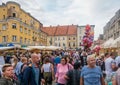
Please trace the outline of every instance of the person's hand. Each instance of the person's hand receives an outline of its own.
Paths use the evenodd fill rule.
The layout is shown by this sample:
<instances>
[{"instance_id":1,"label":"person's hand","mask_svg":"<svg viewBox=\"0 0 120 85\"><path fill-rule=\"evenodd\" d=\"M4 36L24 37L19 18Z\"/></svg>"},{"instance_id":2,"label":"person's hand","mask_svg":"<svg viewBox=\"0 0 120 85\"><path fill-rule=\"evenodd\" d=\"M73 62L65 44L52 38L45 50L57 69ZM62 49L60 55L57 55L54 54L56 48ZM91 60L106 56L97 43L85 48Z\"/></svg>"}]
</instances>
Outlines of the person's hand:
<instances>
[{"instance_id":1,"label":"person's hand","mask_svg":"<svg viewBox=\"0 0 120 85\"><path fill-rule=\"evenodd\" d=\"M57 83L57 78L55 78L55 82Z\"/></svg>"},{"instance_id":2,"label":"person's hand","mask_svg":"<svg viewBox=\"0 0 120 85\"><path fill-rule=\"evenodd\" d=\"M55 79L52 75L52 79L54 82Z\"/></svg>"},{"instance_id":3,"label":"person's hand","mask_svg":"<svg viewBox=\"0 0 120 85\"><path fill-rule=\"evenodd\" d=\"M43 79L40 80L42 81L40 82L45 83L45 80Z\"/></svg>"}]
</instances>

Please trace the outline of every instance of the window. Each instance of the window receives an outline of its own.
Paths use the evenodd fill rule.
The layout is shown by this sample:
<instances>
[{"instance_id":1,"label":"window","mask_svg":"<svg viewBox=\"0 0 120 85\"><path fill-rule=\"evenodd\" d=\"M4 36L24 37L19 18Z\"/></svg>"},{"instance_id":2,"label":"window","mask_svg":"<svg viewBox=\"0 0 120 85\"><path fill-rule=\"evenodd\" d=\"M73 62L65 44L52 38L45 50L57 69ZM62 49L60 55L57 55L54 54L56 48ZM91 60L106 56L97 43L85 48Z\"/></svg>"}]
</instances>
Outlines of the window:
<instances>
[{"instance_id":1,"label":"window","mask_svg":"<svg viewBox=\"0 0 120 85\"><path fill-rule=\"evenodd\" d=\"M2 36L2 42L7 42L7 36Z\"/></svg>"},{"instance_id":2,"label":"window","mask_svg":"<svg viewBox=\"0 0 120 85\"><path fill-rule=\"evenodd\" d=\"M73 40L75 40L75 37L73 37Z\"/></svg>"},{"instance_id":3,"label":"window","mask_svg":"<svg viewBox=\"0 0 120 85\"><path fill-rule=\"evenodd\" d=\"M119 30L117 33L118 37L119 35Z\"/></svg>"},{"instance_id":4,"label":"window","mask_svg":"<svg viewBox=\"0 0 120 85\"><path fill-rule=\"evenodd\" d=\"M59 42L59 48L61 46Z\"/></svg>"},{"instance_id":5,"label":"window","mask_svg":"<svg viewBox=\"0 0 120 85\"><path fill-rule=\"evenodd\" d=\"M34 33L33 31L33 35L34 37ZM41 36L42 36L42 35L41 34Z\"/></svg>"},{"instance_id":6,"label":"window","mask_svg":"<svg viewBox=\"0 0 120 85\"><path fill-rule=\"evenodd\" d=\"M3 19L5 19L5 15L3 15Z\"/></svg>"},{"instance_id":7,"label":"window","mask_svg":"<svg viewBox=\"0 0 120 85\"><path fill-rule=\"evenodd\" d=\"M118 25L120 25L120 19L118 22Z\"/></svg>"},{"instance_id":8,"label":"window","mask_svg":"<svg viewBox=\"0 0 120 85\"><path fill-rule=\"evenodd\" d=\"M69 39L70 41L70 38Z\"/></svg>"},{"instance_id":9,"label":"window","mask_svg":"<svg viewBox=\"0 0 120 85\"><path fill-rule=\"evenodd\" d=\"M11 14L14 16L12 17L16 17L16 13Z\"/></svg>"},{"instance_id":10,"label":"window","mask_svg":"<svg viewBox=\"0 0 120 85\"><path fill-rule=\"evenodd\" d=\"M15 9L15 6L12 7Z\"/></svg>"},{"instance_id":11,"label":"window","mask_svg":"<svg viewBox=\"0 0 120 85\"><path fill-rule=\"evenodd\" d=\"M25 44L27 42L27 38L25 38L24 41Z\"/></svg>"},{"instance_id":12,"label":"window","mask_svg":"<svg viewBox=\"0 0 120 85\"><path fill-rule=\"evenodd\" d=\"M120 19L118 22L118 27L120 27Z\"/></svg>"},{"instance_id":13,"label":"window","mask_svg":"<svg viewBox=\"0 0 120 85\"><path fill-rule=\"evenodd\" d=\"M65 43L63 43L64 48L65 47Z\"/></svg>"},{"instance_id":14,"label":"window","mask_svg":"<svg viewBox=\"0 0 120 85\"><path fill-rule=\"evenodd\" d=\"M79 42L79 46L81 46L81 42Z\"/></svg>"},{"instance_id":15,"label":"window","mask_svg":"<svg viewBox=\"0 0 120 85\"><path fill-rule=\"evenodd\" d=\"M28 41L28 44L30 44L30 38Z\"/></svg>"},{"instance_id":16,"label":"window","mask_svg":"<svg viewBox=\"0 0 120 85\"><path fill-rule=\"evenodd\" d=\"M71 47L70 42L69 43L69 47Z\"/></svg>"},{"instance_id":17,"label":"window","mask_svg":"<svg viewBox=\"0 0 120 85\"><path fill-rule=\"evenodd\" d=\"M34 22L35 21L31 20L30 21L31 26L33 26Z\"/></svg>"},{"instance_id":18,"label":"window","mask_svg":"<svg viewBox=\"0 0 120 85\"><path fill-rule=\"evenodd\" d=\"M20 28L20 32L23 32L23 29L21 25Z\"/></svg>"},{"instance_id":19,"label":"window","mask_svg":"<svg viewBox=\"0 0 120 85\"><path fill-rule=\"evenodd\" d=\"M58 40L60 40L60 37L58 37Z\"/></svg>"},{"instance_id":20,"label":"window","mask_svg":"<svg viewBox=\"0 0 120 85\"><path fill-rule=\"evenodd\" d=\"M16 29L16 23L13 23L12 26L13 29Z\"/></svg>"},{"instance_id":21,"label":"window","mask_svg":"<svg viewBox=\"0 0 120 85\"><path fill-rule=\"evenodd\" d=\"M24 31L27 35L27 28L25 28Z\"/></svg>"},{"instance_id":22,"label":"window","mask_svg":"<svg viewBox=\"0 0 120 85\"><path fill-rule=\"evenodd\" d=\"M17 41L17 36L15 35L12 36L12 41L15 42Z\"/></svg>"},{"instance_id":23,"label":"window","mask_svg":"<svg viewBox=\"0 0 120 85\"><path fill-rule=\"evenodd\" d=\"M57 40L56 36L55 39L56 40Z\"/></svg>"},{"instance_id":24,"label":"window","mask_svg":"<svg viewBox=\"0 0 120 85\"><path fill-rule=\"evenodd\" d=\"M6 30L6 24L3 24L2 26L2 30Z\"/></svg>"},{"instance_id":25,"label":"window","mask_svg":"<svg viewBox=\"0 0 120 85\"><path fill-rule=\"evenodd\" d=\"M55 43L55 46L57 46L57 43Z\"/></svg>"},{"instance_id":26,"label":"window","mask_svg":"<svg viewBox=\"0 0 120 85\"><path fill-rule=\"evenodd\" d=\"M28 31L29 36L31 31L29 30L28 30Z\"/></svg>"},{"instance_id":27,"label":"window","mask_svg":"<svg viewBox=\"0 0 120 85\"><path fill-rule=\"evenodd\" d=\"M73 43L73 47L75 47L75 43Z\"/></svg>"},{"instance_id":28,"label":"window","mask_svg":"<svg viewBox=\"0 0 120 85\"><path fill-rule=\"evenodd\" d=\"M64 36L63 39L64 40L65 40Z\"/></svg>"},{"instance_id":29,"label":"window","mask_svg":"<svg viewBox=\"0 0 120 85\"><path fill-rule=\"evenodd\" d=\"M20 38L20 43L22 43L23 42L23 38L21 36Z\"/></svg>"},{"instance_id":30,"label":"window","mask_svg":"<svg viewBox=\"0 0 120 85\"><path fill-rule=\"evenodd\" d=\"M49 42L50 44L51 46L52 44L52 37Z\"/></svg>"}]
</instances>

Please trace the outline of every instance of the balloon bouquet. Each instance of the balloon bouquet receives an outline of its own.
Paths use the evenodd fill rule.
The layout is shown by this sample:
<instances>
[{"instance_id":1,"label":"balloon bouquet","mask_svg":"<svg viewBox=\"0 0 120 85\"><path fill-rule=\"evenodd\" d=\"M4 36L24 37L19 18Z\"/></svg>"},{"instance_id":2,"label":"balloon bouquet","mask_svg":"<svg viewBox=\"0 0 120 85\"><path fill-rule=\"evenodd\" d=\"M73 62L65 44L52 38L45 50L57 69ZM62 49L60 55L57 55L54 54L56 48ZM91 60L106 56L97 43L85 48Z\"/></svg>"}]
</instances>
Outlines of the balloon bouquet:
<instances>
[{"instance_id":1,"label":"balloon bouquet","mask_svg":"<svg viewBox=\"0 0 120 85\"><path fill-rule=\"evenodd\" d=\"M86 52L92 50L90 48L92 45L94 38L94 33L91 29L91 26L90 25L86 25L85 30L85 35L83 37L81 46L85 47L84 48L84 52L85 50Z\"/></svg>"},{"instance_id":2,"label":"balloon bouquet","mask_svg":"<svg viewBox=\"0 0 120 85\"><path fill-rule=\"evenodd\" d=\"M101 48L98 44L96 47L95 45L95 48L93 50L94 54L95 52L97 56L99 56L99 52Z\"/></svg>"}]
</instances>

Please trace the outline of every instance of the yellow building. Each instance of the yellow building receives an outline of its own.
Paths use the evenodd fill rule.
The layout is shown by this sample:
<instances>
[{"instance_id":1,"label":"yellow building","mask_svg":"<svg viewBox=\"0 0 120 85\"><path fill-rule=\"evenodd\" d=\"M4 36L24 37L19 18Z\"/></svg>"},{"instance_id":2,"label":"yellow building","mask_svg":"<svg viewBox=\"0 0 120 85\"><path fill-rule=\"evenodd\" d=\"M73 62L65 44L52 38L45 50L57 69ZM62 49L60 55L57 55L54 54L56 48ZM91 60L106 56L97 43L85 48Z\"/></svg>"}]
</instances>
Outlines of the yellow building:
<instances>
[{"instance_id":1,"label":"yellow building","mask_svg":"<svg viewBox=\"0 0 120 85\"><path fill-rule=\"evenodd\" d=\"M19 4L15 2L8 2L5 4L0 5L0 43L2 44L6 44L11 43L23 45L46 45L47 43L47 34L40 30L42 29L39 29L43 27L43 26L40 22L22 9L21 8Z\"/></svg>"}]
</instances>

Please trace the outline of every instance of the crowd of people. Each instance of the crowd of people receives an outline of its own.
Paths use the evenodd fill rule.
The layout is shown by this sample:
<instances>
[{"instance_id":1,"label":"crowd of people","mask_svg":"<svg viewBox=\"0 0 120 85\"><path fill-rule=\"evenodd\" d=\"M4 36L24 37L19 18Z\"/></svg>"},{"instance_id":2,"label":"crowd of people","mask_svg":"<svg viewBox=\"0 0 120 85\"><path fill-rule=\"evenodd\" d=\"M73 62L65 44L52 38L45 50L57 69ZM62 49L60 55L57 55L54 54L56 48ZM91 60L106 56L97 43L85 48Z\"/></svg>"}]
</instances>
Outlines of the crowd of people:
<instances>
[{"instance_id":1,"label":"crowd of people","mask_svg":"<svg viewBox=\"0 0 120 85\"><path fill-rule=\"evenodd\" d=\"M99 55L97 55L93 53L88 53L84 51L54 51L50 53L41 53L43 52L37 53L29 53L29 55L25 56L27 55L22 53L18 56L14 55L10 56L5 55L4 58L6 63L4 66L3 64L0 81L0 85L56 85L54 84L59 85L120 85L120 56L115 56L114 53L107 53Z\"/></svg>"}]
</instances>

